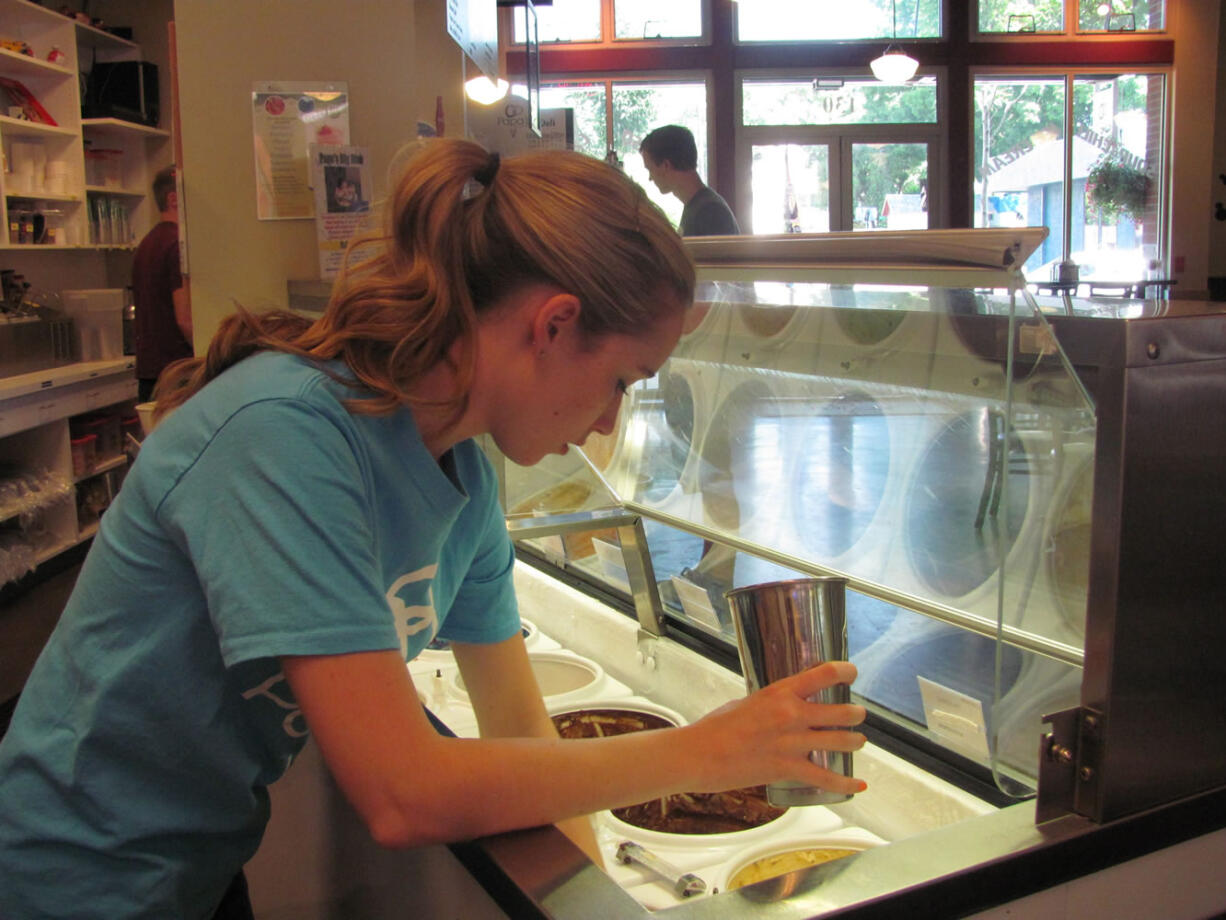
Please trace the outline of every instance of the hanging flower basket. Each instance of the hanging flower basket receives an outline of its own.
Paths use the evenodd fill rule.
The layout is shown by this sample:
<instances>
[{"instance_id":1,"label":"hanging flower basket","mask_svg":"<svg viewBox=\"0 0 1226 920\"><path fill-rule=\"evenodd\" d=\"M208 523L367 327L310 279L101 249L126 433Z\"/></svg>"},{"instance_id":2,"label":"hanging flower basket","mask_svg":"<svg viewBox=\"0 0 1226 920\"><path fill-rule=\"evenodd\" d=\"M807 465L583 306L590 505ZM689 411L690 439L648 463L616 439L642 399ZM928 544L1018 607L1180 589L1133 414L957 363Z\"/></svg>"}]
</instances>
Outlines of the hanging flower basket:
<instances>
[{"instance_id":1,"label":"hanging flower basket","mask_svg":"<svg viewBox=\"0 0 1226 920\"><path fill-rule=\"evenodd\" d=\"M1149 190L1150 178L1143 170L1128 164L1109 154L1098 161L1091 169L1087 179L1086 193L1087 201L1103 218L1113 221L1120 217L1139 220L1143 215Z\"/></svg>"}]
</instances>

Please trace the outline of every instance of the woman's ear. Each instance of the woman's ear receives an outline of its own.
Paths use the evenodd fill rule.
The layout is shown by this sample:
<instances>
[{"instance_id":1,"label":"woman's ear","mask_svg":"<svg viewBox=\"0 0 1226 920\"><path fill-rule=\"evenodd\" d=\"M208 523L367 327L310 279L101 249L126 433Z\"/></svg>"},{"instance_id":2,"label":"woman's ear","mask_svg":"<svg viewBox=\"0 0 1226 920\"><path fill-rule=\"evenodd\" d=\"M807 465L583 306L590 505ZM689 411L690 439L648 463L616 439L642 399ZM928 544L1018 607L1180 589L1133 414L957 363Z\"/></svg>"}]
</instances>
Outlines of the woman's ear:
<instances>
[{"instance_id":1,"label":"woman's ear","mask_svg":"<svg viewBox=\"0 0 1226 920\"><path fill-rule=\"evenodd\" d=\"M568 293L556 292L538 302L533 318L533 343L536 348L543 349L557 342L560 338L577 330L581 306L577 296Z\"/></svg>"}]
</instances>

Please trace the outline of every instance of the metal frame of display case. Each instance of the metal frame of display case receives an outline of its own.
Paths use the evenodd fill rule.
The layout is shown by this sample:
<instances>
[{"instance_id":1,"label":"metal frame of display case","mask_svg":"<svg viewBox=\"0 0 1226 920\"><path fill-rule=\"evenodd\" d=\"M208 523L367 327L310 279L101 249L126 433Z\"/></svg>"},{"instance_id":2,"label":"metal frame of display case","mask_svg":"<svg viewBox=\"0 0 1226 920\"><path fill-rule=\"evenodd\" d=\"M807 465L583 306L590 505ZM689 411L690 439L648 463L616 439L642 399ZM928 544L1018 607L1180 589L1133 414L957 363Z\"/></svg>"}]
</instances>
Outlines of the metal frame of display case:
<instances>
[{"instance_id":1,"label":"metal frame of display case","mask_svg":"<svg viewBox=\"0 0 1226 920\"><path fill-rule=\"evenodd\" d=\"M1226 826L1226 790L1217 790L1101 825L1074 814L1036 824L1033 802L1015 805L998 812L829 863L789 873L789 891L772 888L769 882L713 895L653 913L637 902L554 827L511 832L449 847L456 857L510 917L549 920L637 920L665 916L673 920L722 920L758 916L772 920L806 920L837 917L846 920L940 920L972 914L1114 866Z\"/></svg>"},{"instance_id":2,"label":"metal frame of display case","mask_svg":"<svg viewBox=\"0 0 1226 920\"><path fill-rule=\"evenodd\" d=\"M570 533L583 533L611 527L616 528L626 566L630 592L642 630L650 636L660 637L666 630L663 610L644 533L641 514L613 509L604 509L548 517L508 518L507 526L513 540L521 541Z\"/></svg>"},{"instance_id":3,"label":"metal frame of display case","mask_svg":"<svg viewBox=\"0 0 1226 920\"><path fill-rule=\"evenodd\" d=\"M1092 383L1098 411L1090 580L1080 709L1053 715L1052 739L1040 779L1040 817L1071 809L1101 822L1226 785L1226 597L1226 550L1222 541L1222 521L1226 519L1226 491L1220 481L1226 466L1226 315L1171 315L1164 310L1157 316L1117 321L1059 316L1051 321L1065 353Z\"/></svg>"},{"instance_id":4,"label":"metal frame of display case","mask_svg":"<svg viewBox=\"0 0 1226 920\"><path fill-rule=\"evenodd\" d=\"M1080 707L1051 715L1052 732L1041 740L1038 801L1024 802L917 839L902 840L841 863L807 869L797 890L769 905L771 917L852 916L938 916L990 906L1226 825L1226 622L1226 553L1220 536L1226 501L1220 478L1226 467L1226 315L1166 301L1136 307L1136 317L1079 316L1076 309L1044 314L1026 289L1017 254L1029 245L1019 236L1044 231L1003 229L687 240L704 278L814 278L852 285L866 271L884 282L1005 290L1015 306L1006 315L975 316L982 353L1008 368L1019 351L1073 371L1095 407L1094 482L1084 657L999 628L1004 641L1083 665ZM584 916L637 917L648 913L548 829L505 835L457 848L458 855L491 891L511 892L540 917ZM711 540L727 537L623 498L621 511L538 517L509 524L514 537L619 526L642 628L656 635L667 632L640 521L652 517ZM741 916L753 896L727 893L668 910L677 917ZM827 572L821 564L745 543L737 547L814 575ZM989 625L938 604L921 605L917 611L989 635ZM885 593L892 603L910 599Z\"/></svg>"}]
</instances>

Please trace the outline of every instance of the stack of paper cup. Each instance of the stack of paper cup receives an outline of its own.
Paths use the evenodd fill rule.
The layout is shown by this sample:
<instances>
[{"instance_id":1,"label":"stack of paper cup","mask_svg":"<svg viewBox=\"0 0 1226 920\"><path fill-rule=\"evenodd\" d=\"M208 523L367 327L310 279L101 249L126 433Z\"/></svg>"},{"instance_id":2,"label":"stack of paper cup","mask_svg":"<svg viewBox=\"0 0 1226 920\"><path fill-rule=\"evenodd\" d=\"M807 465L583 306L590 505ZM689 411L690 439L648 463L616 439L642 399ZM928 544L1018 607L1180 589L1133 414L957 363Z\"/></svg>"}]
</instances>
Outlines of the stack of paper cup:
<instances>
[{"instance_id":1,"label":"stack of paper cup","mask_svg":"<svg viewBox=\"0 0 1226 920\"><path fill-rule=\"evenodd\" d=\"M34 189L34 176L36 157L36 151L42 146L33 142L13 140L11 147L11 164L12 172L10 183L13 191L19 194L30 194Z\"/></svg>"},{"instance_id":2,"label":"stack of paper cup","mask_svg":"<svg viewBox=\"0 0 1226 920\"><path fill-rule=\"evenodd\" d=\"M67 190L69 166L65 160L53 159L46 163L46 193L60 195L65 194Z\"/></svg>"},{"instance_id":3,"label":"stack of paper cup","mask_svg":"<svg viewBox=\"0 0 1226 920\"><path fill-rule=\"evenodd\" d=\"M46 148L40 143L33 144L32 191L36 193L41 193L45 191L45 187L47 160Z\"/></svg>"}]
</instances>

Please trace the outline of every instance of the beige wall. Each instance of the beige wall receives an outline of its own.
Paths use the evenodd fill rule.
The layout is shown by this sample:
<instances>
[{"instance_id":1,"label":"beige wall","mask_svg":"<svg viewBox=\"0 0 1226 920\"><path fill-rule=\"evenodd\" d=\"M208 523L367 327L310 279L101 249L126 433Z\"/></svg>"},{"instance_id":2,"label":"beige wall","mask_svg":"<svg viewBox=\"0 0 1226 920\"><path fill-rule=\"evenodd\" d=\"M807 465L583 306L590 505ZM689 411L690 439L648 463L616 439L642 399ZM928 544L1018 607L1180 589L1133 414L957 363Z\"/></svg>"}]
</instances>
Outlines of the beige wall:
<instances>
[{"instance_id":1,"label":"beige wall","mask_svg":"<svg viewBox=\"0 0 1226 920\"><path fill-rule=\"evenodd\" d=\"M445 15L447 3L443 0L416 0L416 59L414 64L418 82L419 117L433 126L436 99L440 94L443 98L445 135L451 137L465 137L465 98L462 85L463 53L447 33ZM470 64L469 76L474 72Z\"/></svg>"},{"instance_id":2,"label":"beige wall","mask_svg":"<svg viewBox=\"0 0 1226 920\"><path fill-rule=\"evenodd\" d=\"M182 163L191 290L197 352L203 351L222 317L233 311L235 301L252 310L286 306L288 279L318 279L313 220L259 221L256 216L250 92L255 81L346 81L349 87L351 143L370 149L375 197L384 193L386 169L397 149L413 137L418 119L434 123L435 97L449 85L458 94L460 50L430 19L442 16L442 0L421 4L431 8L426 32L419 37L415 5L397 2L341 4L319 0L176 0L175 9L182 132Z\"/></svg>"},{"instance_id":3,"label":"beige wall","mask_svg":"<svg viewBox=\"0 0 1226 920\"><path fill-rule=\"evenodd\" d=\"M1219 250L1213 257L1219 264L1219 271L1211 271L1211 236L1222 238L1213 228L1212 205L1215 179L1214 163L1222 161L1222 153L1214 154L1214 125L1215 97L1219 68L1218 41L1221 0L1182 0L1170 4L1170 28L1175 45L1171 159L1172 177L1170 229L1172 269L1177 269L1182 257L1183 271L1174 270L1172 276L1180 282L1175 294L1181 297L1207 297L1207 276L1222 271L1221 260L1226 255Z\"/></svg>"}]
</instances>

